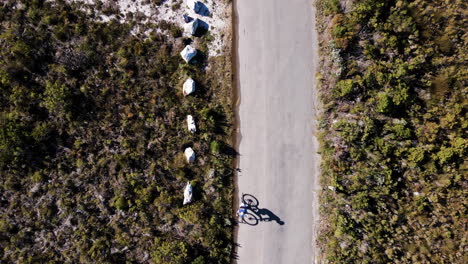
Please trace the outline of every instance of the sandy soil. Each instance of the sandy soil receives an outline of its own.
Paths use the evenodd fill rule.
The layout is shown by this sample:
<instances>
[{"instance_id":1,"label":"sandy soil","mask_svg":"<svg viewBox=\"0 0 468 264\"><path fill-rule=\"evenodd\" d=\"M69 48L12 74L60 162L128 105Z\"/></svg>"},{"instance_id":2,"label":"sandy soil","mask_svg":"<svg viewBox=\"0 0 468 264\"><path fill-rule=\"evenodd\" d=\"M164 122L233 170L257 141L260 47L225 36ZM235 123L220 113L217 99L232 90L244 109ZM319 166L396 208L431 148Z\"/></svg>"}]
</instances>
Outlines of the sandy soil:
<instances>
[{"instance_id":1,"label":"sandy soil","mask_svg":"<svg viewBox=\"0 0 468 264\"><path fill-rule=\"evenodd\" d=\"M248 210L259 221L255 225L241 224L238 231L238 264L275 263L317 263L317 255L315 237L318 220L319 164L318 143L315 137L318 103L315 87L315 76L318 53L313 0L266 0L248 1L238 0L236 4L238 17L237 34L239 91L240 95L239 116L240 133L239 138L239 167L241 171L238 175L239 195L246 193L254 195L259 201L259 211Z\"/></svg>"},{"instance_id":2,"label":"sandy soil","mask_svg":"<svg viewBox=\"0 0 468 264\"><path fill-rule=\"evenodd\" d=\"M174 23L183 28L184 23L183 14L187 14L194 18L198 18L208 24L209 28L209 34L213 35L213 40L209 46L209 56L219 56L223 50L226 40L225 33L230 25L231 5L227 4L223 1L211 0L200 0L207 8L209 12L207 16L197 14L188 8L185 0L165 0L162 5L158 6L151 4L146 0L101 0L105 4L119 9L121 15L119 19L114 14L109 16L104 14L99 15L101 21L106 22L112 19L117 19L123 22L130 13L143 17L142 23L157 22L163 20ZM98 1L94 0L66 0L70 2L80 2L85 4L81 7L85 10L91 8ZM137 34L139 29L138 25L134 28L133 33Z\"/></svg>"}]
</instances>

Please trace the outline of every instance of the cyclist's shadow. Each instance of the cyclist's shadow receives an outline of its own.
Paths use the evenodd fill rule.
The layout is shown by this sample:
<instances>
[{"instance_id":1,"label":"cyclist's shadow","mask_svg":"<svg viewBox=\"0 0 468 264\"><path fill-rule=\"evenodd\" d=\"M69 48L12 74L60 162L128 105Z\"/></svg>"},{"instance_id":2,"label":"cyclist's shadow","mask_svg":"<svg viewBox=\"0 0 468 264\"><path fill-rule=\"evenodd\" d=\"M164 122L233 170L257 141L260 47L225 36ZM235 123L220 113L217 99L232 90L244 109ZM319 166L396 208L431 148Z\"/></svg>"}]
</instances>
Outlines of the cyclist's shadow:
<instances>
[{"instance_id":1,"label":"cyclist's shadow","mask_svg":"<svg viewBox=\"0 0 468 264\"><path fill-rule=\"evenodd\" d=\"M259 217L259 221L269 222L271 221L275 221L280 225L284 225L284 221L283 221L275 214L269 210L265 208L257 208L257 210L251 210Z\"/></svg>"},{"instance_id":2,"label":"cyclist's shadow","mask_svg":"<svg viewBox=\"0 0 468 264\"><path fill-rule=\"evenodd\" d=\"M265 222L270 222L274 221L280 225L284 225L284 221L281 220L278 216L268 209L264 208L258 208L259 203L257 198L250 194L243 194L242 199L243 203L247 205L247 212L244 217L243 222L249 225L257 225L260 221Z\"/></svg>"}]
</instances>

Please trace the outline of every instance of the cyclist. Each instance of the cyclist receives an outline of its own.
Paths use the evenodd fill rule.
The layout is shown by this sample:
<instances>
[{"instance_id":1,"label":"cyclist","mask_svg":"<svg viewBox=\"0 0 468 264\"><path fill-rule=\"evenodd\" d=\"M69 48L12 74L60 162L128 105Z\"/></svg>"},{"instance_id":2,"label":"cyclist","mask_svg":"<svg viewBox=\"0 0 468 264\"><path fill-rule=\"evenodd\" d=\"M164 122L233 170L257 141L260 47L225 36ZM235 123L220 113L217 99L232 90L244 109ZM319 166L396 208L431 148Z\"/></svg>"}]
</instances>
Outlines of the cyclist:
<instances>
[{"instance_id":1,"label":"cyclist","mask_svg":"<svg viewBox=\"0 0 468 264\"><path fill-rule=\"evenodd\" d=\"M247 206L246 204L242 202L240 205L239 209L237 211L236 216L240 216L241 219L244 220L245 213L247 212Z\"/></svg>"}]
</instances>

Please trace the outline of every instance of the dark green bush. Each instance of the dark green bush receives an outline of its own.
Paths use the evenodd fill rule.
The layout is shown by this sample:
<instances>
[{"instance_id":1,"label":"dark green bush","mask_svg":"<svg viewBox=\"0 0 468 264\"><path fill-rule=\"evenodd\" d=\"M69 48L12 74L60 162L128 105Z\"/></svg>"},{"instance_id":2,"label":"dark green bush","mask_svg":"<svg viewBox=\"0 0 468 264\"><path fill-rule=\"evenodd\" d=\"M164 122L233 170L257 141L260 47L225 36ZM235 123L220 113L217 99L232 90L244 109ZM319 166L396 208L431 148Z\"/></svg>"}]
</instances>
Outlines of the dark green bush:
<instances>
[{"instance_id":1,"label":"dark green bush","mask_svg":"<svg viewBox=\"0 0 468 264\"><path fill-rule=\"evenodd\" d=\"M182 63L179 53L183 46L180 27L172 23L140 23L137 15L121 22L119 17L106 22L98 21L101 14L115 15L118 11L109 3L98 1L91 9L73 1L22 1L5 0L0 5L0 196L0 250L0 263L43 263L141 263L152 259L154 263L189 263L196 259L200 263L228 263L232 253L224 249L232 240L232 229L217 224L211 225L200 220L216 215L230 219L231 196L217 185L222 184L224 190L231 189L231 174L223 170L231 167L232 156L210 154L211 141L228 142L231 132L230 124L232 119L230 83L218 76L228 76L231 69L229 56L201 59L197 65ZM194 96L184 97L177 91L187 75L199 80L200 87ZM203 133L187 134L185 119L188 113L194 114ZM190 180L194 185L194 201L188 206L182 206L184 185ZM186 146L193 146L197 153L196 164L189 164L184 160L183 152ZM217 170L224 178L206 179L206 171ZM203 186L217 184L211 193L203 193ZM210 37L195 40L206 49ZM197 116L205 108L209 110L206 118ZM152 5L160 5L164 1L150 1ZM143 32L153 32L147 38ZM141 32L135 32L137 23Z\"/></svg>"},{"instance_id":2,"label":"dark green bush","mask_svg":"<svg viewBox=\"0 0 468 264\"><path fill-rule=\"evenodd\" d=\"M465 176L467 148L465 113L460 111L462 102L465 102L467 77L463 74L465 47L463 38L455 38L466 33L462 12L465 8L461 1L442 2L421 0L412 1L359 0L346 2L347 7L338 8L341 1L319 0L317 14L322 56L320 92L326 109L322 121L322 186L332 186L321 193L321 210L322 227L319 237L325 261L338 263L465 263L459 255L463 250L464 225L456 219L463 219L466 200L462 193L467 180Z\"/></svg>"}]
</instances>

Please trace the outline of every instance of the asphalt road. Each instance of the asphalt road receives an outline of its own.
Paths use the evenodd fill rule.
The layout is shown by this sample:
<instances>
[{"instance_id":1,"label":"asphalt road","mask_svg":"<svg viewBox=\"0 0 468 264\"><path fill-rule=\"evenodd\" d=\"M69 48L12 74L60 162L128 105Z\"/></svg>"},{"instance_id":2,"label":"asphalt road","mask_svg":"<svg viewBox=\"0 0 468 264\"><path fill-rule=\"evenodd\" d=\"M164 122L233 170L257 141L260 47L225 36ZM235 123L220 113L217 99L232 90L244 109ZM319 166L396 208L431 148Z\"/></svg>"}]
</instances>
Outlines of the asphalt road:
<instances>
[{"instance_id":1,"label":"asphalt road","mask_svg":"<svg viewBox=\"0 0 468 264\"><path fill-rule=\"evenodd\" d=\"M236 0L237 20L238 77L240 102L239 109L239 170L238 177L239 197L243 193L252 194L259 202L258 211L249 210L250 224L239 224L237 241L239 245L237 252L239 264L282 263L286 264L301 263L316 263L315 236L315 229L318 218L318 206L317 195L318 191L319 167L318 143L314 135L316 120L317 99L315 95L315 66L318 58L315 28L315 17L313 0Z\"/></svg>"}]
</instances>

